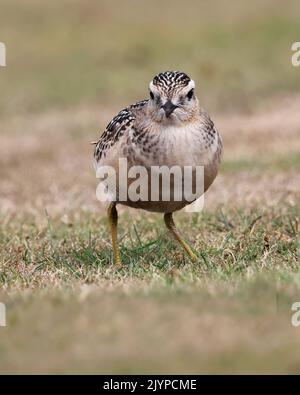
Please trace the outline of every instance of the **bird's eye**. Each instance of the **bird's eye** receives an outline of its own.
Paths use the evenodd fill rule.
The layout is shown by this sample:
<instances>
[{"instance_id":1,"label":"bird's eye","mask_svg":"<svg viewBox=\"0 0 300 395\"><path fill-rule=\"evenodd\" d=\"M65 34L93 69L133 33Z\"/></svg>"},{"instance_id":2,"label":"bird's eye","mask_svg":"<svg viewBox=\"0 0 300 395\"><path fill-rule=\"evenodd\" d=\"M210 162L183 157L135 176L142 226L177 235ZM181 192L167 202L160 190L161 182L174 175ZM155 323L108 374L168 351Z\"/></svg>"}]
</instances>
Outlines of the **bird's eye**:
<instances>
[{"instance_id":1,"label":"bird's eye","mask_svg":"<svg viewBox=\"0 0 300 395\"><path fill-rule=\"evenodd\" d=\"M153 101L154 99L154 95L152 91L150 91L150 96Z\"/></svg>"},{"instance_id":2,"label":"bird's eye","mask_svg":"<svg viewBox=\"0 0 300 395\"><path fill-rule=\"evenodd\" d=\"M187 97L189 101L193 96L194 94L194 89L191 89L187 94Z\"/></svg>"}]
</instances>

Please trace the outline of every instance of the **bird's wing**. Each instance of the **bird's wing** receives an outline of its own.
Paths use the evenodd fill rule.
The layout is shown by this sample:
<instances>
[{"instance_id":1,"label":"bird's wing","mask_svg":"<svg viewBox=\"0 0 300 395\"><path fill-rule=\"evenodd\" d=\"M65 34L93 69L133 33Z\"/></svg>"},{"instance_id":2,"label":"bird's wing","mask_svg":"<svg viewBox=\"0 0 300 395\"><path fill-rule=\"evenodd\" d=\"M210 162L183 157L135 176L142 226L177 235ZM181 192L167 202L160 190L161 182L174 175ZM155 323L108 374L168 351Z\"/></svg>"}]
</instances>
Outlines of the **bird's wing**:
<instances>
[{"instance_id":1,"label":"bird's wing","mask_svg":"<svg viewBox=\"0 0 300 395\"><path fill-rule=\"evenodd\" d=\"M140 109L144 107L148 102L148 100L144 100L129 106L117 114L106 127L99 140L96 144L94 154L95 160L98 162L101 158L106 156L106 152L120 139L120 137L129 132L134 124L136 118L135 115L135 111Z\"/></svg>"},{"instance_id":2,"label":"bird's wing","mask_svg":"<svg viewBox=\"0 0 300 395\"><path fill-rule=\"evenodd\" d=\"M221 157L223 149L223 146L222 139L219 133L217 128L215 126L209 115L205 110L201 108L200 110L201 128L205 133L205 140L206 146L210 146L211 145L215 142L217 142L217 150L219 158Z\"/></svg>"}]
</instances>

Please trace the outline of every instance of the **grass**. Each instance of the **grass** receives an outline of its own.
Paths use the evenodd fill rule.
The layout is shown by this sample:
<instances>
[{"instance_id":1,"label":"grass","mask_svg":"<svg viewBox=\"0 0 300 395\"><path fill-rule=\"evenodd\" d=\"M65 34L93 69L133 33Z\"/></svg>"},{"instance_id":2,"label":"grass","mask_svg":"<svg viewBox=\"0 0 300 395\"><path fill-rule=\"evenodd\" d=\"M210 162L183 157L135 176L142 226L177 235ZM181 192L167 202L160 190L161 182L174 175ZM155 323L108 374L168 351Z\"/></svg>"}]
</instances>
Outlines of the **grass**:
<instances>
[{"instance_id":1,"label":"grass","mask_svg":"<svg viewBox=\"0 0 300 395\"><path fill-rule=\"evenodd\" d=\"M200 4L193 0L184 8L179 0L172 1L172 6L156 1L146 4L133 0L122 2L69 0L48 2L4 0L1 4L0 39L7 46L7 67L0 70L1 95L0 102L0 301L6 304L7 326L0 329L0 373L300 373L299 330L291 325L291 304L299 300L300 288L299 265L299 224L300 180L299 176L300 122L299 69L291 67L291 43L299 40L298 1L254 1L250 3L217 1ZM154 74L164 69L180 69L190 73L196 82L201 104L209 110L223 138L224 158L218 177L205 196L204 211L198 214L176 213L175 222L198 256L198 262L193 265L168 235L160 215L120 208L119 236L124 267L116 271L112 265L112 254L105 213L95 196L96 182L91 163L92 148L89 142L96 139L114 113L129 103L147 96L147 84Z\"/></svg>"},{"instance_id":2,"label":"grass","mask_svg":"<svg viewBox=\"0 0 300 395\"><path fill-rule=\"evenodd\" d=\"M99 117L98 109L81 107L71 111L52 111L34 115L19 115L2 120L0 217L0 301L6 303L7 327L0 329L0 372L7 373L294 373L299 372L298 343L298 329L291 325L291 304L299 299L299 177L297 153L299 138L297 122L298 97L292 97L284 109L275 100L272 106L252 115L217 116L217 124L222 133L225 149L224 161L216 181L205 197L204 211L199 214L176 213L175 219L179 228L198 256L198 263L193 265L168 235L161 216L132 210L120 209L119 237L124 268L116 271L112 265L112 254L105 213L95 198L96 183L90 167L91 149L88 143L94 137L86 135L85 130L95 130ZM104 109L99 121L103 123L112 110ZM277 128L285 120L285 129ZM265 117L269 122L266 130L264 121ZM21 147L17 156L15 147Z\"/></svg>"},{"instance_id":3,"label":"grass","mask_svg":"<svg viewBox=\"0 0 300 395\"><path fill-rule=\"evenodd\" d=\"M223 166L223 170L227 172L253 171L267 171L271 173L275 173L278 171L294 169L296 170L300 168L300 153L291 153L293 154L279 156L274 158L270 157L264 157L258 158L254 161L250 159L230 160L224 161Z\"/></svg>"},{"instance_id":4,"label":"grass","mask_svg":"<svg viewBox=\"0 0 300 395\"><path fill-rule=\"evenodd\" d=\"M170 282L166 284L157 278L148 287L143 284L126 284L100 286L88 285L62 290L58 288L45 292L39 291L34 294L27 292L5 297L8 312L9 328L1 329L1 372L42 373L158 373L299 373L299 329L291 326L291 305L299 294L299 276L282 276L276 272L276 276L251 277L246 281L237 280L231 283L203 280L197 284Z\"/></svg>"},{"instance_id":5,"label":"grass","mask_svg":"<svg viewBox=\"0 0 300 395\"><path fill-rule=\"evenodd\" d=\"M179 215L179 226L188 236L198 254L199 262L193 266L184 254L162 230L162 221L155 215L143 217L135 224L128 215L123 214L120 227L121 251L124 268L118 271L112 269L111 250L106 221L97 219L86 214L65 224L59 219L54 221L48 217L48 226L42 229L28 219L25 223L6 225L1 228L1 259L3 263L0 280L3 288L7 289L40 288L69 284L102 283L103 277L118 280L124 277L129 280L150 282L158 275L167 285L175 279L179 282L196 282L204 277L226 280L236 276L245 277L252 273L279 271L291 274L298 270L298 246L296 236L299 230L299 219L296 215L298 206L280 210L263 210L247 212L243 209L226 212L222 211L214 213Z\"/></svg>"},{"instance_id":6,"label":"grass","mask_svg":"<svg viewBox=\"0 0 300 395\"><path fill-rule=\"evenodd\" d=\"M299 299L300 282L299 271L299 243L296 238L299 231L299 207L284 207L274 209L244 209L219 210L197 214L177 214L177 222L200 258L196 264L192 264L162 229L162 222L154 215L134 218L126 213L122 214L120 226L121 251L124 268L115 270L113 266L106 221L83 212L66 219L47 217L47 223L43 227L33 219L25 218L20 222L12 221L1 229L1 287L0 300L6 304L8 327L1 328L0 357L0 369L2 373L121 373L125 374L142 373L299 373L298 347L299 343L298 329L291 325L291 305Z\"/></svg>"}]
</instances>

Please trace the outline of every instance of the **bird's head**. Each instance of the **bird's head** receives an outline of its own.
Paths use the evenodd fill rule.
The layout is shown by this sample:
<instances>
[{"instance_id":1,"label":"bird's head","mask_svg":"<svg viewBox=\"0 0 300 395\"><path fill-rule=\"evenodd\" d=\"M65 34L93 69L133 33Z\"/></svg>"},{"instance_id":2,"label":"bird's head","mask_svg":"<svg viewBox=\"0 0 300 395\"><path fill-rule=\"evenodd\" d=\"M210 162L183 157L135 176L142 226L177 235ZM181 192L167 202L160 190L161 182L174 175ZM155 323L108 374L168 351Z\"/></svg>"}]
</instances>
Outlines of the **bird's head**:
<instances>
[{"instance_id":1,"label":"bird's head","mask_svg":"<svg viewBox=\"0 0 300 395\"><path fill-rule=\"evenodd\" d=\"M194 93L195 83L185 73L176 71L169 71L157 74L149 84L150 94L150 99L149 103L150 115L156 122L171 123L185 123L191 121L198 111L198 101Z\"/></svg>"}]
</instances>

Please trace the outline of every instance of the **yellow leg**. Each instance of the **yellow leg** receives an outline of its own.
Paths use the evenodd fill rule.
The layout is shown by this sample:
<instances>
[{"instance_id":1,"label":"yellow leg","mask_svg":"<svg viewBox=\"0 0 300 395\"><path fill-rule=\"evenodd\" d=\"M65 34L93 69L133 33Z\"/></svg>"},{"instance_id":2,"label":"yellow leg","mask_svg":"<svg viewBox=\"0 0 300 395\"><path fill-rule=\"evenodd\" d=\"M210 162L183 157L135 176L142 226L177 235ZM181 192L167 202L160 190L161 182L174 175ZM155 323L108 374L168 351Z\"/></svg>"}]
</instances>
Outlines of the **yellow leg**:
<instances>
[{"instance_id":1,"label":"yellow leg","mask_svg":"<svg viewBox=\"0 0 300 395\"><path fill-rule=\"evenodd\" d=\"M172 234L179 243L187 253L193 262L196 262L197 260L197 256L193 253L191 249L188 245L182 238L178 232L173 219L173 214L171 213L165 213L164 216L164 220L167 227Z\"/></svg>"},{"instance_id":2,"label":"yellow leg","mask_svg":"<svg viewBox=\"0 0 300 395\"><path fill-rule=\"evenodd\" d=\"M120 255L117 238L117 233L118 215L115 203L111 203L108 208L107 213L110 226L111 233L112 245L114 257L114 262L115 266L122 266L121 262Z\"/></svg>"}]
</instances>

